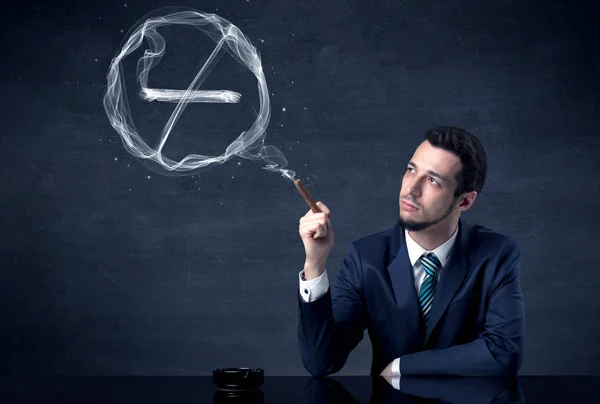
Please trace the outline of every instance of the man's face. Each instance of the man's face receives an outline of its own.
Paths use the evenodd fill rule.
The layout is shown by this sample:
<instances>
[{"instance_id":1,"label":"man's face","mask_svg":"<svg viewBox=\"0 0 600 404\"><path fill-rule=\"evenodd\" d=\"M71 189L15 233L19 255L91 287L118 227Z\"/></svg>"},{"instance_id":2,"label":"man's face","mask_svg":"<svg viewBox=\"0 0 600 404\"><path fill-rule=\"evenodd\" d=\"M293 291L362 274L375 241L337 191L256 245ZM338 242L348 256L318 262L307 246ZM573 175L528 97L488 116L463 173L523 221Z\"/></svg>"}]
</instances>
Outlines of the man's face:
<instances>
[{"instance_id":1,"label":"man's face","mask_svg":"<svg viewBox=\"0 0 600 404\"><path fill-rule=\"evenodd\" d=\"M398 223L409 231L420 231L441 222L453 213L458 214L455 210L456 204L460 198L454 199L454 193L457 186L456 174L460 172L462 165L459 157L450 152L432 146L428 141L424 141L416 150L406 168L399 197L400 211L399 209ZM407 202L417 208L416 210L411 209L402 202Z\"/></svg>"}]
</instances>

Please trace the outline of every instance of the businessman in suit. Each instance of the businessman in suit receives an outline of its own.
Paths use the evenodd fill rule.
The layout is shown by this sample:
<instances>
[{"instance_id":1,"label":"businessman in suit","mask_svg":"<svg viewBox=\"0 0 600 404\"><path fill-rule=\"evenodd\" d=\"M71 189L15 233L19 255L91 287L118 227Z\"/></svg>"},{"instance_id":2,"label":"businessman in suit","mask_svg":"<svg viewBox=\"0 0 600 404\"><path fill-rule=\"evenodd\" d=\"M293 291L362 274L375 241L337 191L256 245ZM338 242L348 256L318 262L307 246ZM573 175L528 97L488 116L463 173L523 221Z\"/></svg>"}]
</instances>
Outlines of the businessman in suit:
<instances>
[{"instance_id":1,"label":"businessman in suit","mask_svg":"<svg viewBox=\"0 0 600 404\"><path fill-rule=\"evenodd\" d=\"M524 339L524 308L520 280L520 247L515 238L466 221L459 216L470 208L483 187L487 168L486 155L478 138L457 127L438 127L428 131L406 166L399 195L399 215L395 227L355 240L348 246L334 290L330 289L325 265L334 242L330 210L319 200L320 213L307 212L300 220L299 231L306 253L305 265L299 276L299 315L297 337L304 368L315 377L336 373L343 367L349 354L363 338L366 328L372 345L371 375L398 378L402 375L480 376L515 376L522 363Z\"/></svg>"}]
</instances>

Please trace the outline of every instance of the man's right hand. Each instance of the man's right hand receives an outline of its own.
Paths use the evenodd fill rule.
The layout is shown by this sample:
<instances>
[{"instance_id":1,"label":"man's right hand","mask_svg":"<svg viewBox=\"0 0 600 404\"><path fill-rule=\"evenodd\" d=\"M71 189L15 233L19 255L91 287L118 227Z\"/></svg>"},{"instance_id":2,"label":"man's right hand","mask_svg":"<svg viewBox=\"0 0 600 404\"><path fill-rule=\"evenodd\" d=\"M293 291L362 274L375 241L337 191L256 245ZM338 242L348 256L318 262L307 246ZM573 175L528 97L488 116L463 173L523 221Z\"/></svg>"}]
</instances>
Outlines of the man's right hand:
<instances>
[{"instance_id":1,"label":"man's right hand","mask_svg":"<svg viewBox=\"0 0 600 404\"><path fill-rule=\"evenodd\" d=\"M332 226L330 221L331 211L320 201L316 203L322 212L314 214L311 209L300 219L299 230L300 235L305 248L306 257L304 269L304 274L306 281L320 276L324 272L327 259L334 243L334 236Z\"/></svg>"}]
</instances>

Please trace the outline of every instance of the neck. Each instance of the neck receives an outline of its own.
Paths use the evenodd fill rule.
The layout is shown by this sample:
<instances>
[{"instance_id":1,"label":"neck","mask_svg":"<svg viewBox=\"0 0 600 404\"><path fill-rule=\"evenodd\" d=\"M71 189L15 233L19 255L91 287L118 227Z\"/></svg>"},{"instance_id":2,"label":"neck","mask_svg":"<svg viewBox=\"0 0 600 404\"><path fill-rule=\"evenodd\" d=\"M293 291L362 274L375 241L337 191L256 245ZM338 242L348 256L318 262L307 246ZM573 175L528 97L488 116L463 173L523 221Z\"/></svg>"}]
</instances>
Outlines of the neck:
<instances>
[{"instance_id":1,"label":"neck","mask_svg":"<svg viewBox=\"0 0 600 404\"><path fill-rule=\"evenodd\" d=\"M420 231L413 232L409 231L408 233L413 240L426 250L433 250L443 244L452 236L457 228L459 219L454 217L453 220L445 220Z\"/></svg>"}]
</instances>

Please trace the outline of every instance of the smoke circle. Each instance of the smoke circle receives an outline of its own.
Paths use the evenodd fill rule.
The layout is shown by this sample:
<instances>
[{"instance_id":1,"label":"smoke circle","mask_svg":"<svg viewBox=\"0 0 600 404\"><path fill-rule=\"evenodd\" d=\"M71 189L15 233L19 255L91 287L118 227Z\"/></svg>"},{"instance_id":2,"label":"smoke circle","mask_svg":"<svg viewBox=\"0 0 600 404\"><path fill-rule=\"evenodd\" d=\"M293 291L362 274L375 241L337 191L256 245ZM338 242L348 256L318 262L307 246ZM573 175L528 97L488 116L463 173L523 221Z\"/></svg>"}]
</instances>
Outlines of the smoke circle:
<instances>
[{"instance_id":1,"label":"smoke circle","mask_svg":"<svg viewBox=\"0 0 600 404\"><path fill-rule=\"evenodd\" d=\"M265 133L270 119L270 103L268 90L259 54L256 49L240 30L230 22L216 14L204 13L189 8L162 16L150 17L129 32L131 33L110 64L107 76L107 89L103 99L103 105L111 125L118 133L127 152L155 171L167 175L192 175L208 169L211 165L224 163L235 156L253 160L261 159L268 163L264 169L277 172L292 180L295 175L294 171L282 169L288 164L282 152L272 146L264 146ZM249 129L241 133L226 149L224 153L218 156L209 156L198 154L190 154L179 161L173 160L162 154L162 149L179 117L190 102L238 102L239 94L231 92L210 92L197 90L217 62L221 47L256 76L259 95L260 108L255 121ZM216 42L217 46L207 61L186 90L155 90L147 88L148 74L152 67L159 63L164 53L166 44L164 38L157 32L158 28L171 24L190 25L199 29ZM124 58L142 45L145 38L150 48L145 50L144 55L137 63L138 80L140 84L142 98L176 102L176 106L161 134L159 146L155 149L148 145L136 131L129 107L121 62Z\"/></svg>"}]
</instances>

